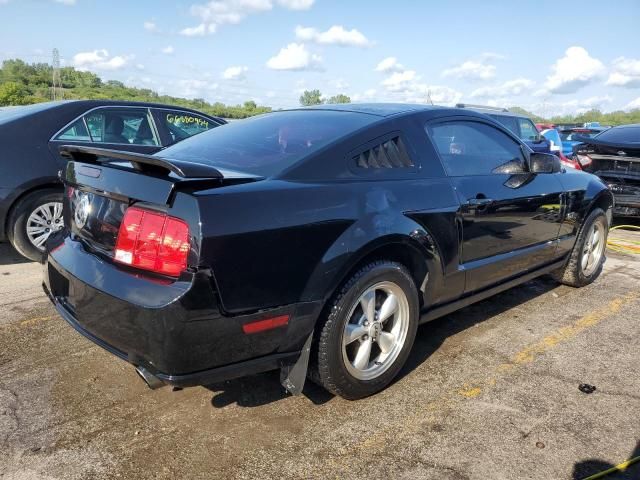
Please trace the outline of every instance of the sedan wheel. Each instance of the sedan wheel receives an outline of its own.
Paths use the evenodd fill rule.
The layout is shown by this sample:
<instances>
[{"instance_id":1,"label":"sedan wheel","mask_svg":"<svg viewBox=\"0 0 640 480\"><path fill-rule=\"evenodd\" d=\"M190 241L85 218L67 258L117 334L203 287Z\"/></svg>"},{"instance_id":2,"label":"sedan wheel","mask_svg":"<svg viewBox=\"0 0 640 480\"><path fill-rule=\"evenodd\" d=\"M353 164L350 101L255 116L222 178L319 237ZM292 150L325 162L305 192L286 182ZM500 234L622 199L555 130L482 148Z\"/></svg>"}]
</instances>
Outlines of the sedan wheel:
<instances>
[{"instance_id":1,"label":"sedan wheel","mask_svg":"<svg viewBox=\"0 0 640 480\"><path fill-rule=\"evenodd\" d=\"M9 217L8 228L8 237L15 249L26 258L36 261L42 261L47 239L54 233L63 228L63 194L61 190L51 189L33 191L21 198L13 208Z\"/></svg>"},{"instance_id":2,"label":"sedan wheel","mask_svg":"<svg viewBox=\"0 0 640 480\"><path fill-rule=\"evenodd\" d=\"M26 227L26 233L28 238L32 245L40 251L44 251L44 244L51 234L61 229L63 225L62 207L62 203L58 202L48 202L37 207L28 217Z\"/></svg>"},{"instance_id":3,"label":"sedan wheel","mask_svg":"<svg viewBox=\"0 0 640 480\"><path fill-rule=\"evenodd\" d=\"M419 298L413 277L404 265L392 261L380 260L364 266L349 279L326 307L327 316L321 319L314 335L310 372L311 378L333 393L348 399L359 399L373 394L385 388L395 377L405 363L415 339L419 314Z\"/></svg>"},{"instance_id":4,"label":"sedan wheel","mask_svg":"<svg viewBox=\"0 0 640 480\"><path fill-rule=\"evenodd\" d=\"M343 333L343 360L348 371L356 378L362 380L369 380L378 377L383 373L394 363L401 351L406 339L409 326L409 304L406 296L399 286L391 282L380 282L367 289L352 308Z\"/></svg>"},{"instance_id":5,"label":"sedan wheel","mask_svg":"<svg viewBox=\"0 0 640 480\"><path fill-rule=\"evenodd\" d=\"M581 263L582 270L585 276L591 276L595 270L599 267L601 259L605 249L605 244L604 240L605 236L603 229L603 225L599 222L594 222L592 225L586 238L582 254Z\"/></svg>"}]
</instances>

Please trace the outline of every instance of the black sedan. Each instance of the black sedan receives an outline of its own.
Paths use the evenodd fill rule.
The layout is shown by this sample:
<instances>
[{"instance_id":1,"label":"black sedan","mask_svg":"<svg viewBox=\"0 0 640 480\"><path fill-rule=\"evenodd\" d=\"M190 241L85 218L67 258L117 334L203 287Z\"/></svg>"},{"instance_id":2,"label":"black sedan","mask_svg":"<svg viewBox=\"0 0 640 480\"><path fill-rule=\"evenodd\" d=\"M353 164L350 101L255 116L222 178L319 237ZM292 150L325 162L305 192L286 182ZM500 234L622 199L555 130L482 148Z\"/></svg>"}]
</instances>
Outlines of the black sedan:
<instances>
[{"instance_id":1,"label":"black sedan","mask_svg":"<svg viewBox=\"0 0 640 480\"><path fill-rule=\"evenodd\" d=\"M59 155L58 148L65 144L104 146L111 149L151 154L176 142L225 123L222 119L213 117L185 108L154 104L97 100L50 102L28 106L0 108L0 241L8 238L19 253L33 260L41 260L45 242L51 233L62 227L62 183L57 173L64 168L66 160Z\"/></svg>"},{"instance_id":2,"label":"black sedan","mask_svg":"<svg viewBox=\"0 0 640 480\"><path fill-rule=\"evenodd\" d=\"M580 137L576 139L582 142L574 147L576 159L584 170L599 176L608 185L615 196L615 206L613 212L615 216L623 216L640 218L640 124L631 124L611 128L593 137Z\"/></svg>"},{"instance_id":3,"label":"black sedan","mask_svg":"<svg viewBox=\"0 0 640 480\"><path fill-rule=\"evenodd\" d=\"M135 366L149 385L193 386L279 368L283 386L298 394L307 375L334 393L353 400L379 391L392 381L408 357L418 325L548 272L564 283L578 288L597 279L603 265L612 195L599 178L583 172L562 170L556 156L531 152L514 134L487 116L464 109L388 104L317 107L272 113L233 124L190 138L153 156L70 146L60 148L68 159L63 229L49 239L43 286L62 317L83 335Z\"/></svg>"}]
</instances>

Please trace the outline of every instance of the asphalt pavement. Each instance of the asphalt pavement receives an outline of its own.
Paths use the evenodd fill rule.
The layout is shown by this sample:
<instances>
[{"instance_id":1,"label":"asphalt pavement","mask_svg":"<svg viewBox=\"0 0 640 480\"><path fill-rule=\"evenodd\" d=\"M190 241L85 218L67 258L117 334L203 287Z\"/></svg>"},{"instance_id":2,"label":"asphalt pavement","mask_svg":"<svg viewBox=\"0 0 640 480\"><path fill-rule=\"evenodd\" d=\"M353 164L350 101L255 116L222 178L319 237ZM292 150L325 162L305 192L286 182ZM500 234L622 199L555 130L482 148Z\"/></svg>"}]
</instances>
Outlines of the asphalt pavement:
<instances>
[{"instance_id":1,"label":"asphalt pavement","mask_svg":"<svg viewBox=\"0 0 640 480\"><path fill-rule=\"evenodd\" d=\"M0 244L0 479L131 479L378 478L455 480L464 479L581 479L640 454L640 258L609 252L604 274L593 284L580 290L561 286L545 276L420 327L412 355L397 381L382 393L361 401L345 401L308 382L303 396L289 397L279 385L277 371L199 388L148 390L131 366L88 342L58 317L41 290L41 265L21 260L6 244ZM639 466L606 478L639 479ZM580 384L594 385L597 389L588 395L579 389Z\"/></svg>"}]
</instances>

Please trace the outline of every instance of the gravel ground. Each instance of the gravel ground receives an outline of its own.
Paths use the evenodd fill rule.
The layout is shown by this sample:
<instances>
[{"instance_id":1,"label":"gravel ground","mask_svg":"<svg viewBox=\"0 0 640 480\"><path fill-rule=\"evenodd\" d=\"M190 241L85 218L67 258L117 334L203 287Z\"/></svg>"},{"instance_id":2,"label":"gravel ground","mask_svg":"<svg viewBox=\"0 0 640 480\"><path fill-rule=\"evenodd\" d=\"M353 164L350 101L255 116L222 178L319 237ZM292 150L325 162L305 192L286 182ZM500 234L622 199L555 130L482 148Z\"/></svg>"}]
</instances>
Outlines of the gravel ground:
<instances>
[{"instance_id":1,"label":"gravel ground","mask_svg":"<svg viewBox=\"0 0 640 480\"><path fill-rule=\"evenodd\" d=\"M356 403L333 397L311 383L301 397L286 396L275 372L201 388L148 390L131 367L84 339L56 315L40 288L40 265L23 261L4 243L0 247L0 478L5 479L341 478L462 479L580 479L640 454L640 258L609 253L604 275L594 284L579 290L557 285L545 276L421 327L410 360L399 379L384 392ZM608 478L639 479L639 466ZM593 394L582 393L577 387L584 382L598 387Z\"/></svg>"}]
</instances>

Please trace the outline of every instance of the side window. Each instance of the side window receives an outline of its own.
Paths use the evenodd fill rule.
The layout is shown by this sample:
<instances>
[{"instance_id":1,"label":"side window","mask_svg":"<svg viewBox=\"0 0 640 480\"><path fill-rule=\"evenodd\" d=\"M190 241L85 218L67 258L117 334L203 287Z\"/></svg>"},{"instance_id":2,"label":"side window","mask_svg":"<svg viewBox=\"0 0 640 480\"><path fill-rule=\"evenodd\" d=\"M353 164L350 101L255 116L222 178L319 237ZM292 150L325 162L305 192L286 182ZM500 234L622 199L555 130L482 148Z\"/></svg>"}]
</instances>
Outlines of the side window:
<instances>
[{"instance_id":1,"label":"side window","mask_svg":"<svg viewBox=\"0 0 640 480\"><path fill-rule=\"evenodd\" d=\"M497 174L511 174L522 173L526 171L524 157L519 144L503 132L487 124L469 121L451 121L427 126L427 131L433 142L443 162L446 171L449 176L467 176Z\"/></svg>"},{"instance_id":2,"label":"side window","mask_svg":"<svg viewBox=\"0 0 640 480\"><path fill-rule=\"evenodd\" d=\"M520 137L522 140L533 141L537 140L539 135L538 131L533 123L529 119L523 118L519 118L518 121L520 129Z\"/></svg>"},{"instance_id":3,"label":"side window","mask_svg":"<svg viewBox=\"0 0 640 480\"><path fill-rule=\"evenodd\" d=\"M124 109L106 108L95 110L86 114L84 118L92 141L98 143L130 144L155 146L159 145L156 135L152 127L151 119L146 109Z\"/></svg>"},{"instance_id":4,"label":"side window","mask_svg":"<svg viewBox=\"0 0 640 480\"><path fill-rule=\"evenodd\" d=\"M492 118L504 126L515 135L520 139L520 130L518 124L517 118L515 117L500 115L490 115Z\"/></svg>"},{"instance_id":5,"label":"side window","mask_svg":"<svg viewBox=\"0 0 640 480\"><path fill-rule=\"evenodd\" d=\"M81 118L76 121L66 128L62 133L58 135L57 140L77 141L86 142L90 142L91 140L83 119Z\"/></svg>"},{"instance_id":6,"label":"side window","mask_svg":"<svg viewBox=\"0 0 640 480\"><path fill-rule=\"evenodd\" d=\"M206 118L189 112L181 111L160 110L159 115L166 127L173 143L174 143L210 129L218 126L218 124Z\"/></svg>"}]
</instances>

